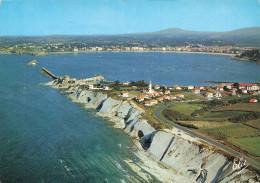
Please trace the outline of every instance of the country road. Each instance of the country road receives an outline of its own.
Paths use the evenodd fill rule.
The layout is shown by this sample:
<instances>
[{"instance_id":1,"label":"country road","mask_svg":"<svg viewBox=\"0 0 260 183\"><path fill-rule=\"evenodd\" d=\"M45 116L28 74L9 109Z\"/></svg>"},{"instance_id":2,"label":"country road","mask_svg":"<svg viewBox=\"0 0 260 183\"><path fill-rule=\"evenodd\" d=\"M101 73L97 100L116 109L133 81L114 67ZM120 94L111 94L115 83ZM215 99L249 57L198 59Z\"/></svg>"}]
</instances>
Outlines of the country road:
<instances>
[{"instance_id":1,"label":"country road","mask_svg":"<svg viewBox=\"0 0 260 183\"><path fill-rule=\"evenodd\" d=\"M242 158L252 165L259 169L260 169L260 162L257 161L247 156L242 154L231 148L222 144L211 139L201 135L186 128L172 122L162 117L160 113L163 109L176 105L184 103L192 103L187 101L188 102L182 102L174 103L162 106L163 107L158 108L155 112L156 117L162 121L167 123L178 129L183 131L192 136L196 137L205 142L213 146L215 146L224 150L237 157L241 159ZM199 101L192 101L195 102L201 102Z\"/></svg>"}]
</instances>

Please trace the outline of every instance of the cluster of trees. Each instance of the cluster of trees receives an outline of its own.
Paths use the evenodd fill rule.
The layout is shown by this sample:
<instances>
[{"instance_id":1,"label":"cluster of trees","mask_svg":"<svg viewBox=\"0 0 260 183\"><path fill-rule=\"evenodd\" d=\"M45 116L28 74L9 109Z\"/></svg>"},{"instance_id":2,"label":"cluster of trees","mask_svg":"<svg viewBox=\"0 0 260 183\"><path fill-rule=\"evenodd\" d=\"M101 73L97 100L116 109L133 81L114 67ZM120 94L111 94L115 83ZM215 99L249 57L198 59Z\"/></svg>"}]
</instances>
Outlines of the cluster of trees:
<instances>
[{"instance_id":1,"label":"cluster of trees","mask_svg":"<svg viewBox=\"0 0 260 183\"><path fill-rule=\"evenodd\" d=\"M148 83L147 83L143 80L139 80L141 81L135 81L137 82L131 81L129 85L131 88L131 86L144 87L148 87ZM111 85L115 90L120 91L120 86L122 86L122 85L119 80L117 80Z\"/></svg>"},{"instance_id":2,"label":"cluster of trees","mask_svg":"<svg viewBox=\"0 0 260 183\"><path fill-rule=\"evenodd\" d=\"M163 109L162 115L163 113L164 117L168 119L168 120L175 121L186 121L190 120L190 117L186 115L182 114L171 109L165 109L164 111Z\"/></svg>"},{"instance_id":3,"label":"cluster of trees","mask_svg":"<svg viewBox=\"0 0 260 183\"><path fill-rule=\"evenodd\" d=\"M192 124L183 123L179 121L187 121L191 120L191 117L187 115L182 114L171 109L166 109L162 111L163 116L167 119L171 121L173 121L177 124L181 126L183 126L189 128L197 129L199 128Z\"/></svg>"},{"instance_id":4,"label":"cluster of trees","mask_svg":"<svg viewBox=\"0 0 260 183\"><path fill-rule=\"evenodd\" d=\"M258 49L255 49L251 50L247 50L241 54L239 55L237 55L237 57L242 58L247 58L252 61L256 61L256 62L260 63L260 50Z\"/></svg>"},{"instance_id":5,"label":"cluster of trees","mask_svg":"<svg viewBox=\"0 0 260 183\"><path fill-rule=\"evenodd\" d=\"M240 123L244 123L250 120L254 120L260 118L260 112L251 112L247 114L242 114L238 116L237 116L227 119L231 122Z\"/></svg>"},{"instance_id":6,"label":"cluster of trees","mask_svg":"<svg viewBox=\"0 0 260 183\"><path fill-rule=\"evenodd\" d=\"M145 82L143 81L145 80L140 80L135 82L133 81L130 82L130 86L144 87L147 87L149 84Z\"/></svg>"},{"instance_id":7,"label":"cluster of trees","mask_svg":"<svg viewBox=\"0 0 260 183\"><path fill-rule=\"evenodd\" d=\"M259 54L260 50L256 49L252 49L254 50L247 50L240 55L240 57L248 57L252 58L255 57L259 57L260 56L260 52Z\"/></svg>"}]
</instances>

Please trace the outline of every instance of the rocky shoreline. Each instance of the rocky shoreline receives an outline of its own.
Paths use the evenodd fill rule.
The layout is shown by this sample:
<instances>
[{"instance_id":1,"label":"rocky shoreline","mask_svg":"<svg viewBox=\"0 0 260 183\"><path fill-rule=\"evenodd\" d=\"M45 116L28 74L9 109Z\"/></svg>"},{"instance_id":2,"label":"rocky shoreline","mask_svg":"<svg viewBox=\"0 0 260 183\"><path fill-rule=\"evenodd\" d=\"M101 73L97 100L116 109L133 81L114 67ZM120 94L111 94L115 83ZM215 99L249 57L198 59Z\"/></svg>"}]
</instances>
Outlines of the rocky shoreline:
<instances>
[{"instance_id":1,"label":"rocky shoreline","mask_svg":"<svg viewBox=\"0 0 260 183\"><path fill-rule=\"evenodd\" d=\"M242 61L253 62L258 62L256 63L260 64L260 60L259 57L253 58L254 57L242 56L234 55L229 58L232 60Z\"/></svg>"},{"instance_id":2,"label":"rocky shoreline","mask_svg":"<svg viewBox=\"0 0 260 183\"><path fill-rule=\"evenodd\" d=\"M170 130L158 131L150 125L148 121L141 118L143 112L131 103L132 102L126 101L116 100L101 92L82 89L75 87L71 87L65 91L70 99L74 102L83 104L86 109L92 108L96 110L97 115L107 118L114 123L114 127L122 129L127 134L133 138L140 150L136 154L142 161L139 167L127 160L126 163L135 171L141 175L145 180L149 181L149 175L144 172L140 171L140 167L153 175L159 180L163 182L203 183L218 182L224 183L227 182L256 182L260 180L259 175L255 172L244 167L237 166L234 168L233 157L228 157L218 152L212 147L206 146L197 139L189 136L186 134L176 129ZM48 84L55 88L62 89L53 81Z\"/></svg>"}]
</instances>

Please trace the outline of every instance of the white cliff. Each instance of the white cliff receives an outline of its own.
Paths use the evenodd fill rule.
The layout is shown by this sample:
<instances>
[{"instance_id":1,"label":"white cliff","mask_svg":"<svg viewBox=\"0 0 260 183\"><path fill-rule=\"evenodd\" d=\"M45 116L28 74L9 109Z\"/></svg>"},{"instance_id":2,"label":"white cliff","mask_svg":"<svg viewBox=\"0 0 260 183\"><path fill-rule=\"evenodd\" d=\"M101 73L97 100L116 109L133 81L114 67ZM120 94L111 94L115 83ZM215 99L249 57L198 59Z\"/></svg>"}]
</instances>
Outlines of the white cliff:
<instances>
[{"instance_id":1,"label":"white cliff","mask_svg":"<svg viewBox=\"0 0 260 183\"><path fill-rule=\"evenodd\" d=\"M140 118L140 114L144 113L136 108L127 101L116 100L98 91L85 90L74 88L69 91L75 91L68 96L75 102L84 104L86 108L93 108L97 110L97 114L112 120L117 128L121 128L128 134L139 141L146 153L151 155L158 163L168 168L168 171L172 171L173 176L165 182L210 183L219 182L223 183L228 182L255 182L260 177L255 173L245 169L241 174L237 174L238 170L232 170L232 161L223 155L207 148L204 148L196 143L172 133L163 131L158 131L151 126L146 120Z\"/></svg>"}]
</instances>

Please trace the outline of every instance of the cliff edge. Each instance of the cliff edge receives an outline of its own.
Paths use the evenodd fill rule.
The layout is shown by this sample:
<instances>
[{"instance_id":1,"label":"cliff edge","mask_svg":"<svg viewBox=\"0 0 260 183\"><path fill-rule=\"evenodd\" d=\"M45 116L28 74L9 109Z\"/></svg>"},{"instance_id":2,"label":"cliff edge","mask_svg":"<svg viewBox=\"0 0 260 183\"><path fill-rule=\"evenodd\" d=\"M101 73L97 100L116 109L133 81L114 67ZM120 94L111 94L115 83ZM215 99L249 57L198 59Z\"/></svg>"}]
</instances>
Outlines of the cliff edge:
<instances>
[{"instance_id":1,"label":"cliff edge","mask_svg":"<svg viewBox=\"0 0 260 183\"><path fill-rule=\"evenodd\" d=\"M221 183L234 182L256 182L260 180L259 174L244 167L234 166L234 157L227 157L211 148L205 146L197 140L191 137L187 138L174 133L174 130L170 131L158 131L149 124L149 122L141 118L143 111L138 110L131 102L127 101L116 100L99 91L95 91L80 89L76 87L70 87L67 91L69 97L75 102L83 104L87 108L92 108L96 110L98 115L105 117L114 122L116 128L121 128L124 132L128 134L139 142L146 154L147 154L157 161L160 165L164 166L167 171L171 171L173 175L169 179L165 178L164 182L210 183L217 182Z\"/></svg>"}]
</instances>

